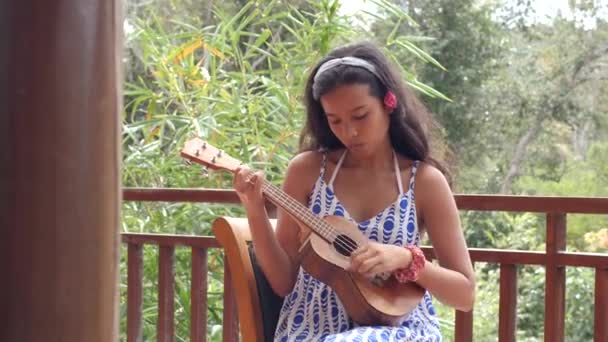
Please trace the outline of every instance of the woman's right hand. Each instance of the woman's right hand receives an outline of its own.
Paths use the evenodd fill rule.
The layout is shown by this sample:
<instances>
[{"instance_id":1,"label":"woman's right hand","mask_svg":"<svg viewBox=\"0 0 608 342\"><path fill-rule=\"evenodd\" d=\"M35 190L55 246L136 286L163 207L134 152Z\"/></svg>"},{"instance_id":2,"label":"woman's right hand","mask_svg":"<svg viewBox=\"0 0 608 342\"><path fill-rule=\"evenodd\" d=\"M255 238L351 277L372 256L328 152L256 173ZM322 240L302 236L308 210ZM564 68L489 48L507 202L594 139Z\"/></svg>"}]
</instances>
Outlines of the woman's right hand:
<instances>
[{"instance_id":1,"label":"woman's right hand","mask_svg":"<svg viewBox=\"0 0 608 342\"><path fill-rule=\"evenodd\" d=\"M262 191L262 186L264 178L263 172L259 171L254 173L253 171L248 168L244 167L242 168L238 168L235 173L233 182L233 186L246 210L263 208L265 203Z\"/></svg>"}]
</instances>

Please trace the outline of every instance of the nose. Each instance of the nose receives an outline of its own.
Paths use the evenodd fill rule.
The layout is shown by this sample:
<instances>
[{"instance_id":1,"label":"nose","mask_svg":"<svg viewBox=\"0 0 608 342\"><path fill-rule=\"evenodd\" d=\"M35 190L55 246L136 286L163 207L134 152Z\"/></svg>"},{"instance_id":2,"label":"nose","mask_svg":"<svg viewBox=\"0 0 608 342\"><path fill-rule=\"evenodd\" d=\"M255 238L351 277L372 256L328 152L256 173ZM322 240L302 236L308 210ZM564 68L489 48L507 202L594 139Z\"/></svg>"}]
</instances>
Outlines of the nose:
<instances>
[{"instance_id":1,"label":"nose","mask_svg":"<svg viewBox=\"0 0 608 342\"><path fill-rule=\"evenodd\" d=\"M352 124L348 124L347 127L347 133L349 137L354 137L358 136L359 133L357 128L356 125Z\"/></svg>"}]
</instances>

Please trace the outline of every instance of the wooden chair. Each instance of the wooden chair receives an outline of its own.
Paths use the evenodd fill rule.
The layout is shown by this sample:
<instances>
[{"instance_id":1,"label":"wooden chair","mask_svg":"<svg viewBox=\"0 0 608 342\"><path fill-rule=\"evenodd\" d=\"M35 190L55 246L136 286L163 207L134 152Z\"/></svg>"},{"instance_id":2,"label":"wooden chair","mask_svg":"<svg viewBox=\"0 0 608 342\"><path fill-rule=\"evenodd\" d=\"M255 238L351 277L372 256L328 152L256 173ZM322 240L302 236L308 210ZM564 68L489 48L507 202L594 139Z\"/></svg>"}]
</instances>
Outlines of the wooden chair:
<instances>
[{"instance_id":1,"label":"wooden chair","mask_svg":"<svg viewBox=\"0 0 608 342\"><path fill-rule=\"evenodd\" d=\"M219 217L213 223L212 228L215 236L224 249L227 261L229 265L231 278L236 297L238 317L242 336L244 342L253 342L272 341L276 327L279 312L284 298L277 296L270 286L256 261L247 219L243 218ZM271 220L274 229L277 220Z\"/></svg>"}]
</instances>

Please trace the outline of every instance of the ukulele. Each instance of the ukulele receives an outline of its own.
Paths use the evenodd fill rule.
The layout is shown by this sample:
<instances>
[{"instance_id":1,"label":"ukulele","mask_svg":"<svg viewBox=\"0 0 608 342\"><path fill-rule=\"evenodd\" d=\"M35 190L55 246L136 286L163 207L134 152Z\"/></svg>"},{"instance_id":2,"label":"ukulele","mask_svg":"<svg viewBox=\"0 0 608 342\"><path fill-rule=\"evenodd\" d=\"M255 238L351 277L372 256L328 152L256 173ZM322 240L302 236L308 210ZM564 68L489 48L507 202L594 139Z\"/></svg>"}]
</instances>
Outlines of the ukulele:
<instances>
[{"instance_id":1,"label":"ukulele","mask_svg":"<svg viewBox=\"0 0 608 342\"><path fill-rule=\"evenodd\" d=\"M299 251L302 266L307 272L333 289L343 304L349 316L360 325L396 325L412 311L422 300L425 290L414 282L400 283L389 274L380 274L371 280L359 274L347 271L351 253L359 247L371 241L354 224L339 216L318 217L298 201L266 180L262 180L262 192L269 201L289 214L302 229L309 232L303 241ZM195 138L186 142L181 152L181 156L193 162L218 170L226 170L234 173L243 163L233 158L199 138Z\"/></svg>"}]
</instances>

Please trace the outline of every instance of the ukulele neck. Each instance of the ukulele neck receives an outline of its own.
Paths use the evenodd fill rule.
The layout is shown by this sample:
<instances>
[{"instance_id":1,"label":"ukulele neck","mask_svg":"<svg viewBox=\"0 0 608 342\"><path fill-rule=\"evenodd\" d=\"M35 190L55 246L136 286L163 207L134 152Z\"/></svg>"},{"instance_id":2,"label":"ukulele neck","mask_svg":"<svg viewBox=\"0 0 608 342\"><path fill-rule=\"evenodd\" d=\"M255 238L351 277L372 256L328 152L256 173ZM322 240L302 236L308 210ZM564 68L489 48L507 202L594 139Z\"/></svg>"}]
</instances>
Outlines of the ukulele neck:
<instances>
[{"instance_id":1,"label":"ukulele neck","mask_svg":"<svg viewBox=\"0 0 608 342\"><path fill-rule=\"evenodd\" d=\"M298 201L279 188L264 179L263 181L262 190L264 194L270 202L283 209L294 218L312 229L322 238L327 241L332 241L336 236L335 229L323 220L315 215L307 208Z\"/></svg>"}]
</instances>

